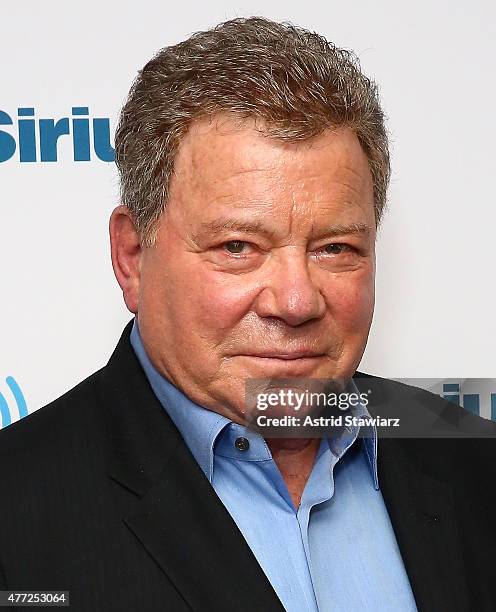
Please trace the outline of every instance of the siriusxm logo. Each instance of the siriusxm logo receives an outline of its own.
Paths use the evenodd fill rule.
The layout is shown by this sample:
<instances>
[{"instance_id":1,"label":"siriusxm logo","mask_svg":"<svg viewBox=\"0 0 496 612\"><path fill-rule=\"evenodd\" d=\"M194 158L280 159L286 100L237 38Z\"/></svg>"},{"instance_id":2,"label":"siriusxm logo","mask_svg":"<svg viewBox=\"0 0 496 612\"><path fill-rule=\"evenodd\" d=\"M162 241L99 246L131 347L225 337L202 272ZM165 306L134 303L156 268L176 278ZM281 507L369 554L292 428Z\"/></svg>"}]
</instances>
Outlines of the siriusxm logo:
<instances>
[{"instance_id":1,"label":"siriusxm logo","mask_svg":"<svg viewBox=\"0 0 496 612\"><path fill-rule=\"evenodd\" d=\"M6 382L10 390L17 407L17 411L20 419L27 415L28 413L26 402L22 392L14 377L8 376ZM4 395L0 392L0 415L1 419L0 424L0 428L6 427L12 423L11 411Z\"/></svg>"},{"instance_id":2,"label":"siriusxm logo","mask_svg":"<svg viewBox=\"0 0 496 612\"><path fill-rule=\"evenodd\" d=\"M22 107L17 109L17 116L15 120L6 112L0 109L0 126L14 126L4 130L0 128L0 163L10 160L17 154L17 158L21 163L38 162L58 162L58 146L59 140L69 138L72 144L73 158L74 162L86 162L91 161L93 153L96 158L105 162L113 162L115 158L115 152L110 142L110 122L108 118L89 118L89 108L81 106L72 107L72 116L55 119L44 118L36 119L34 107Z\"/></svg>"},{"instance_id":3,"label":"siriusxm logo","mask_svg":"<svg viewBox=\"0 0 496 612\"><path fill-rule=\"evenodd\" d=\"M444 383L442 391L443 398L458 404L467 410L477 415L486 417L496 421L496 393L493 385L489 384L490 380L482 382L487 384L481 384L476 378L475 380L480 384L471 385L472 388L467 388L471 379L466 379L461 383Z\"/></svg>"}]
</instances>

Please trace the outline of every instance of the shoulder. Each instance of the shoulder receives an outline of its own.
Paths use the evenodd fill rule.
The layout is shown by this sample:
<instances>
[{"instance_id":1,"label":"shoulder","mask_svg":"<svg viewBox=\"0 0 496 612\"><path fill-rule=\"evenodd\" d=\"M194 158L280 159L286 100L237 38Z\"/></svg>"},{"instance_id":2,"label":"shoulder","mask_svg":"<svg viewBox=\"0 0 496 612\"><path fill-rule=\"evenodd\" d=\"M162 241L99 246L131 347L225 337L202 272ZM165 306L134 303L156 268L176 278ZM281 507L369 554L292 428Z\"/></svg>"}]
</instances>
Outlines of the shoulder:
<instances>
[{"instance_id":1,"label":"shoulder","mask_svg":"<svg viewBox=\"0 0 496 612\"><path fill-rule=\"evenodd\" d=\"M87 514L95 511L95 503L102 502L105 489L105 435L104 406L100 400L100 372L97 372L54 401L15 423L0 431L0 470L2 481L2 502L0 506L0 548L7 559L9 550L14 555L15 547L29 546L26 539L26 532L37 542L42 541L46 534L68 534L66 527L76 516L78 521Z\"/></svg>"},{"instance_id":2,"label":"shoulder","mask_svg":"<svg viewBox=\"0 0 496 612\"><path fill-rule=\"evenodd\" d=\"M479 473L496 475L496 423L472 413L440 396L415 386L357 371L353 378L360 389L370 389L379 397L378 402L388 415L404 417L408 427L417 428L418 434L412 435L407 429L396 443L427 469L446 476L456 477L456 470L459 474L467 470L478 470Z\"/></svg>"},{"instance_id":3,"label":"shoulder","mask_svg":"<svg viewBox=\"0 0 496 612\"><path fill-rule=\"evenodd\" d=\"M452 423L458 422L468 434L480 434L483 438L485 434L496 436L496 423L488 419L483 418L468 411L456 403L449 401L441 396L416 386L385 378L380 377L357 371L353 378L359 388L370 390L372 395L376 396L377 402L396 406L399 411L414 410L416 415L420 418L426 414L436 415L442 418L449 418Z\"/></svg>"},{"instance_id":4,"label":"shoulder","mask_svg":"<svg viewBox=\"0 0 496 612\"><path fill-rule=\"evenodd\" d=\"M88 449L96 438L100 416L100 380L102 370L99 370L57 399L0 431L0 462L2 466L2 478L10 473L14 474L25 468L24 475L29 472L28 467L54 458L60 462L69 453L79 452L84 448Z\"/></svg>"}]
</instances>

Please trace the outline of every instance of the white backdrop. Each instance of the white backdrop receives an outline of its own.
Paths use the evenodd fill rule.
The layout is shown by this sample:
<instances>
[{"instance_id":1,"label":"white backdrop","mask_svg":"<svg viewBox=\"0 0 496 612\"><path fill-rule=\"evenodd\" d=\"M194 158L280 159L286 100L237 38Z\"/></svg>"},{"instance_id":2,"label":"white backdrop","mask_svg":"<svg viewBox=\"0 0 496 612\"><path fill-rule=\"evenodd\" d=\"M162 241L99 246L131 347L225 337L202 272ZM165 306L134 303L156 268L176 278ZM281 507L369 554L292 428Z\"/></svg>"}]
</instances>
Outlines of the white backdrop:
<instances>
[{"instance_id":1,"label":"white backdrop","mask_svg":"<svg viewBox=\"0 0 496 612\"><path fill-rule=\"evenodd\" d=\"M101 161L92 150L91 161L73 161L72 135L60 137L57 162L40 161L39 141L36 162L19 161L18 108L34 108L34 121L38 135L39 119L73 118L72 107L89 107L89 118L108 118L113 132L118 112L136 72L158 49L229 18L256 14L317 30L338 45L356 50L365 72L378 81L391 135L393 175L387 212L378 242L377 308L369 342L360 370L389 377L494 377L493 348L495 344L494 229L496 220L494 186L496 127L492 116L496 35L496 3L487 1L419 1L404 4L396 0L303 2L293 6L272 0L238 4L222 1L169 3L147 0L94 2L75 5L61 1L2 2L0 118L0 160L15 140L16 152L0 164L1 240L2 281L1 285L0 390L12 409L12 421L19 417L6 378L12 376L21 388L30 412L51 400L105 364L130 314L126 311L110 265L107 224L109 214L119 200L115 164ZM29 154L29 134L23 136L24 155Z\"/></svg>"}]
</instances>

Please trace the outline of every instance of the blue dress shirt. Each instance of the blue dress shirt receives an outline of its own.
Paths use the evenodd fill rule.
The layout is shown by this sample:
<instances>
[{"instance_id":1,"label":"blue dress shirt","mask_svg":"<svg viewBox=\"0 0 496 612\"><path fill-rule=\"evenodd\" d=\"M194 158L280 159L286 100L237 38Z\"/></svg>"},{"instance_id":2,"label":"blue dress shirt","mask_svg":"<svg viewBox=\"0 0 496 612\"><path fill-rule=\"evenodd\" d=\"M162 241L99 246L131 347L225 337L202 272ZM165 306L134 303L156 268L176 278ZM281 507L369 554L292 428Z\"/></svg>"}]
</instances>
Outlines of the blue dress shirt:
<instances>
[{"instance_id":1,"label":"blue dress shirt","mask_svg":"<svg viewBox=\"0 0 496 612\"><path fill-rule=\"evenodd\" d=\"M131 335L131 343L155 394L179 430L191 452L240 530L285 608L289 612L411 612L417 610L413 595L377 479L377 437L357 438L358 429L346 431L338 438L323 438L298 508L294 506L285 483L263 437L219 414L197 405L157 372L146 354L135 319ZM240 437L248 438L249 446L247 450L239 450L234 443ZM368 414L364 405L360 406L356 414Z\"/></svg>"}]
</instances>

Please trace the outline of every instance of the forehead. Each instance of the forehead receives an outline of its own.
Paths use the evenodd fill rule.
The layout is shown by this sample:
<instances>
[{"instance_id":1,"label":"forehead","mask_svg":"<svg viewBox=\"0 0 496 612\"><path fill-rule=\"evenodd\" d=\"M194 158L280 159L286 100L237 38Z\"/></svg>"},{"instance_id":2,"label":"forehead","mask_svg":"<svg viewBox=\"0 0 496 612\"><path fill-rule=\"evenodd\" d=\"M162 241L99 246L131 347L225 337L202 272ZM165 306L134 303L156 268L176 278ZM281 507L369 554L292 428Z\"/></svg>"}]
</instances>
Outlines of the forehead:
<instances>
[{"instance_id":1,"label":"forehead","mask_svg":"<svg viewBox=\"0 0 496 612\"><path fill-rule=\"evenodd\" d=\"M348 128L325 132L311 139L298 142L289 142L264 136L253 120L240 122L224 116L195 122L181 143L176 159L170 194L170 205L181 208L183 216L191 213L194 218L215 219L216 215L229 213L248 218L252 215L275 216L291 214L300 218L339 216L339 222L354 223L373 222L373 183L367 159L355 134Z\"/></svg>"}]
</instances>

